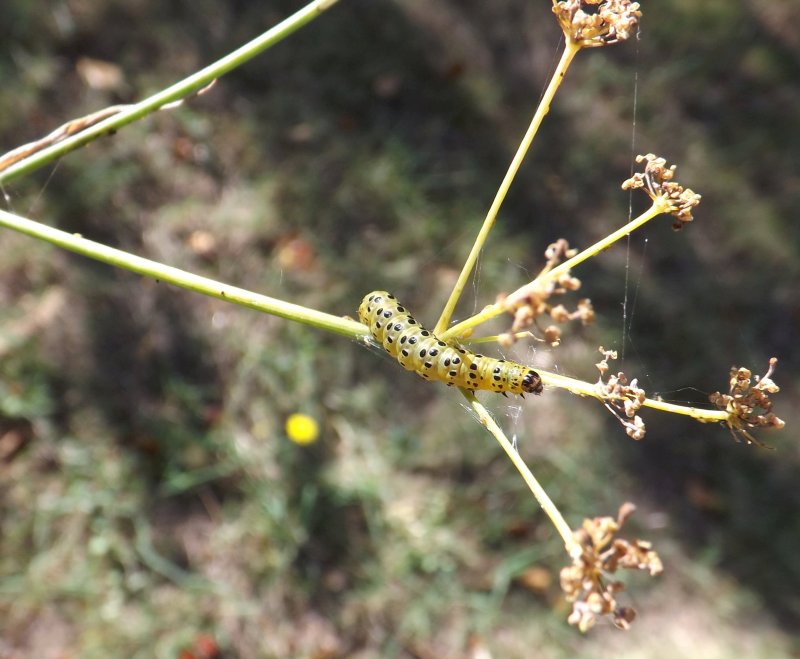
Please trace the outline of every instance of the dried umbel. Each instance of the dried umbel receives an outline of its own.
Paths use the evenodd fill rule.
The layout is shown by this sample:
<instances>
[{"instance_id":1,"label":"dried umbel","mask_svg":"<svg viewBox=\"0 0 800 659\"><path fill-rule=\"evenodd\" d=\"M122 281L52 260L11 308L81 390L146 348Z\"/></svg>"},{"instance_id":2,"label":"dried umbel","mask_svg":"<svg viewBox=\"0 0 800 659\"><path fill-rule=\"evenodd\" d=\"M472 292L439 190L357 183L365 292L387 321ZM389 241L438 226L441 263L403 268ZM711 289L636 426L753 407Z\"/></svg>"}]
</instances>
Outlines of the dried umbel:
<instances>
[{"instance_id":1,"label":"dried umbel","mask_svg":"<svg viewBox=\"0 0 800 659\"><path fill-rule=\"evenodd\" d=\"M581 528L573 532L574 541L570 549L572 565L562 569L560 575L561 586L568 601L573 602L573 610L567 621L584 632L590 629L600 616L609 616L617 627L627 630L635 617L635 611L629 607L619 606L615 595L625 589L621 582L608 579L608 575L613 574L619 569L645 570L654 576L662 572L663 568L661 561L649 542L639 540L629 541L614 537L636 507L631 503L625 503L620 507L616 521L610 517L599 517L584 520Z\"/></svg>"},{"instance_id":2,"label":"dried umbel","mask_svg":"<svg viewBox=\"0 0 800 659\"><path fill-rule=\"evenodd\" d=\"M750 429L769 427L777 429L782 429L786 423L772 412L773 403L769 395L777 393L781 390L771 379L778 359L774 357L769 360L769 368L762 377L755 376L756 383L752 384L752 372L744 367L732 367L730 376L729 394L717 392L708 397L712 403L729 414L727 425L734 431L734 436L741 435L747 442L765 446L749 433Z\"/></svg>"},{"instance_id":3,"label":"dried umbel","mask_svg":"<svg viewBox=\"0 0 800 659\"><path fill-rule=\"evenodd\" d=\"M626 0L567 0L553 3L553 10L567 39L582 47L600 47L626 40L635 28L641 15L639 3Z\"/></svg>"},{"instance_id":4,"label":"dried umbel","mask_svg":"<svg viewBox=\"0 0 800 659\"><path fill-rule=\"evenodd\" d=\"M622 184L622 189L643 189L654 202L662 203L670 214L674 216L673 229L678 230L686 223L693 220L692 209L700 203L701 196L690 189L684 187L674 180L675 165L667 167L666 160L651 153L646 155L637 155L636 160L637 164L646 161L645 171L641 173L636 173Z\"/></svg>"},{"instance_id":5,"label":"dried umbel","mask_svg":"<svg viewBox=\"0 0 800 659\"><path fill-rule=\"evenodd\" d=\"M594 322L595 315L590 299L580 299L572 311L562 304L553 304L549 298L578 290L582 282L567 271L554 280L542 276L564 260L575 255L577 251L570 248L566 240L560 239L547 247L545 254L547 262L539 276L535 280L511 293L502 302L504 309L515 317L510 331L500 336L500 343L506 347L513 343L517 333L535 326L546 342L554 346L560 344L561 330L558 326L570 321L579 320L584 326ZM552 323L542 330L537 321L543 317L549 317Z\"/></svg>"},{"instance_id":6,"label":"dried umbel","mask_svg":"<svg viewBox=\"0 0 800 659\"><path fill-rule=\"evenodd\" d=\"M598 349L604 357L596 366L600 372L600 377L595 387L602 398L606 407L618 419L625 429L628 436L636 440L640 440L644 438L646 431L645 425L641 417L637 413L646 400L646 392L638 386L637 378L629 382L623 372L611 374L606 382L604 380L609 370L608 360L618 359L616 351L606 350L602 346Z\"/></svg>"}]
</instances>

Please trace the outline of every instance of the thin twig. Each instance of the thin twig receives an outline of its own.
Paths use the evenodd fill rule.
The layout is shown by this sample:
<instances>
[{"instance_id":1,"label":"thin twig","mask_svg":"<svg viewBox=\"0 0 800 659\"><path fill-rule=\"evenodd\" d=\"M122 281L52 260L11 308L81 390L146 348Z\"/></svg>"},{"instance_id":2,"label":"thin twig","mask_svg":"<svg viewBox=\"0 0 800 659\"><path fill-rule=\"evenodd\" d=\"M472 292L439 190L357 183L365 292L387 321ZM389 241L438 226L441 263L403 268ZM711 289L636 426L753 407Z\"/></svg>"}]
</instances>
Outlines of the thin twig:
<instances>
[{"instance_id":1,"label":"thin twig","mask_svg":"<svg viewBox=\"0 0 800 659\"><path fill-rule=\"evenodd\" d=\"M104 135L112 133L122 127L154 112L166 105L182 99L201 90L216 79L236 68L282 40L336 4L339 0L314 0L302 9L251 41L208 66L173 85L65 139L59 141L10 166L0 173L0 184L8 182L31 172Z\"/></svg>"},{"instance_id":2,"label":"thin twig","mask_svg":"<svg viewBox=\"0 0 800 659\"><path fill-rule=\"evenodd\" d=\"M647 211L625 225L566 261L543 273L524 287L542 285L554 280L566 273L576 265L606 249L616 241L628 235L661 213L668 212L669 208L660 203L658 198ZM486 306L477 314L460 322L438 335L444 341L456 339L466 331L475 327L505 312L507 307L505 301ZM507 299L512 299L516 293L511 293Z\"/></svg>"},{"instance_id":3,"label":"thin twig","mask_svg":"<svg viewBox=\"0 0 800 659\"><path fill-rule=\"evenodd\" d=\"M568 40L560 61L536 110L530 125L523 138L499 188L452 292L434 329L436 335L444 334L471 273L490 231L493 227L502 204L543 119L549 111L551 102L563 79L572 60L581 47Z\"/></svg>"},{"instance_id":4,"label":"thin twig","mask_svg":"<svg viewBox=\"0 0 800 659\"><path fill-rule=\"evenodd\" d=\"M65 232L0 209L0 227L5 227L112 266L117 267L163 282L212 297L352 338L361 339L368 334L368 328L358 322L256 293L197 275L85 239L79 235Z\"/></svg>"},{"instance_id":5,"label":"thin twig","mask_svg":"<svg viewBox=\"0 0 800 659\"><path fill-rule=\"evenodd\" d=\"M673 413L691 417L701 422L722 423L729 421L729 414L721 410L712 410L674 404L646 397L641 405L669 413ZM541 378L544 385L565 389L576 395L594 397L602 400L608 398L599 391L596 384L545 371L537 367L536 371Z\"/></svg>"},{"instance_id":6,"label":"thin twig","mask_svg":"<svg viewBox=\"0 0 800 659\"><path fill-rule=\"evenodd\" d=\"M462 389L462 393L478 416L479 420L495 438L504 450L526 483L545 513L554 525L564 541L568 551L574 543L572 531L556 506L508 439L505 434L486 409L477 399L472 392Z\"/></svg>"}]
</instances>

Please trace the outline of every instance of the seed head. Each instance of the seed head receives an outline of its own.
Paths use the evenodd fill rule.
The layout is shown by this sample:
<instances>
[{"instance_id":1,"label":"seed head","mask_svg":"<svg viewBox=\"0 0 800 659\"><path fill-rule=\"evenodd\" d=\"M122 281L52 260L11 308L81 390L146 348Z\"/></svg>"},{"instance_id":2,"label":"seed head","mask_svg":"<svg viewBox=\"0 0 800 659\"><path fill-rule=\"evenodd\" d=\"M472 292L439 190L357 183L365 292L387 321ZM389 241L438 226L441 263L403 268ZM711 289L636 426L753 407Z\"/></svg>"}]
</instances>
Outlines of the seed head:
<instances>
[{"instance_id":1,"label":"seed head","mask_svg":"<svg viewBox=\"0 0 800 659\"><path fill-rule=\"evenodd\" d=\"M724 395L717 391L709 397L711 402L719 408L727 411L729 415L726 423L733 432L735 437L740 436L748 443L754 443L759 446L766 447L749 432L750 429L765 427L782 429L786 423L772 412L773 403L769 395L778 393L781 389L771 380L778 359L774 357L770 359L767 372L761 377L755 376L756 383L752 384L752 372L744 367L733 367L730 372L729 393Z\"/></svg>"},{"instance_id":2,"label":"seed head","mask_svg":"<svg viewBox=\"0 0 800 659\"><path fill-rule=\"evenodd\" d=\"M606 350L600 346L599 350L604 357L596 366L601 374L595 388L607 409L615 416L625 429L627 435L637 441L643 439L646 433L646 427L641 417L637 414L646 400L646 392L639 387L637 379L629 381L623 371L609 376L607 381L603 381L609 370L608 360L618 359L616 351Z\"/></svg>"},{"instance_id":3,"label":"seed head","mask_svg":"<svg viewBox=\"0 0 800 659\"><path fill-rule=\"evenodd\" d=\"M542 330L538 323L538 319L548 315L556 325L578 320L584 325L590 324L596 319L590 300L585 298L578 301L575 309L571 311L562 304L556 304L552 298L578 290L581 286L581 280L566 272L556 279L545 279L543 283L538 277L500 300L506 311L514 316L512 327L503 337L512 338L524 330L535 326L544 336L544 340L554 346L560 342L561 332L554 324ZM560 239L546 247L545 253L546 263L540 275L547 273L560 263L576 254L577 250L570 248L566 240Z\"/></svg>"},{"instance_id":4,"label":"seed head","mask_svg":"<svg viewBox=\"0 0 800 659\"><path fill-rule=\"evenodd\" d=\"M617 605L616 594L624 590L624 585L618 581L608 580L607 576L622 568L646 571L655 576L663 571L663 564L650 543L640 540L629 541L614 537L636 507L631 503L625 503L620 508L616 520L610 517L597 517L584 520L581 528L573 532L574 542L569 550L573 565L563 568L560 574L561 586L568 601L573 602L573 610L567 621L585 632L591 628L600 616L609 615L616 626L627 630L635 617L635 611L631 608Z\"/></svg>"},{"instance_id":5,"label":"seed head","mask_svg":"<svg viewBox=\"0 0 800 659\"><path fill-rule=\"evenodd\" d=\"M647 160L644 173L636 173L622 184L622 189L643 189L653 201L657 201L664 205L667 212L674 216L673 229L678 230L686 223L692 221L692 209L700 203L701 196L673 180L676 165L666 166L666 160L651 153L646 155L637 155L636 160L637 164Z\"/></svg>"},{"instance_id":6,"label":"seed head","mask_svg":"<svg viewBox=\"0 0 800 659\"><path fill-rule=\"evenodd\" d=\"M587 48L605 46L626 40L637 25L641 14L639 3L626 0L577 0L553 1L553 10L567 39Z\"/></svg>"}]
</instances>

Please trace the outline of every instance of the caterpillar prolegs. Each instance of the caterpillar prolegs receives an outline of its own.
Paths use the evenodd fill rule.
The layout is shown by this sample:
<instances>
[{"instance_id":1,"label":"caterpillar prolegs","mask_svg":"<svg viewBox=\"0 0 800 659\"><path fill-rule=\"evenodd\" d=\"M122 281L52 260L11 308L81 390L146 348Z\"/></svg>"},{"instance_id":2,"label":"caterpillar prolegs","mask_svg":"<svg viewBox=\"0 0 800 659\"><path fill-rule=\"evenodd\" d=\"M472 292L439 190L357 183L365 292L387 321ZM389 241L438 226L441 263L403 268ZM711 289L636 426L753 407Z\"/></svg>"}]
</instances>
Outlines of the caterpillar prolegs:
<instances>
[{"instance_id":1,"label":"caterpillar prolegs","mask_svg":"<svg viewBox=\"0 0 800 659\"><path fill-rule=\"evenodd\" d=\"M374 291L365 296L358 310L360 322L368 326L372 335L405 369L416 372L421 377L474 391L479 390L518 394L531 393L539 394L542 390L541 378L535 371L521 364L476 354L458 345L441 341L431 332L422 327L405 308L401 306L393 295L384 291Z\"/></svg>"}]
</instances>

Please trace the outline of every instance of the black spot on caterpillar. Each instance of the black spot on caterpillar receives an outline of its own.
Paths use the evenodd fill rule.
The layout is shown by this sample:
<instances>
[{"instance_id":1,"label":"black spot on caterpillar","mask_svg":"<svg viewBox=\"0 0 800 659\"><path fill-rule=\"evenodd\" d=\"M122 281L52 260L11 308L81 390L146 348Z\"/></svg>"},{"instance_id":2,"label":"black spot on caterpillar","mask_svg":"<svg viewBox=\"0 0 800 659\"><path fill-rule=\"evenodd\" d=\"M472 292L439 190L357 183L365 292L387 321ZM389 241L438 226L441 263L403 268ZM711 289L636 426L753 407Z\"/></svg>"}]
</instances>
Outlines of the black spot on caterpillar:
<instances>
[{"instance_id":1,"label":"black spot on caterpillar","mask_svg":"<svg viewBox=\"0 0 800 659\"><path fill-rule=\"evenodd\" d=\"M474 391L479 390L518 394L531 393L539 394L542 390L541 378L535 371L521 364L476 354L456 344L442 341L420 325L406 309L399 304L394 296L384 291L374 291L365 296L358 310L360 322L368 326L374 339L406 369L414 372L426 379L444 382L449 386L456 386Z\"/></svg>"}]
</instances>

